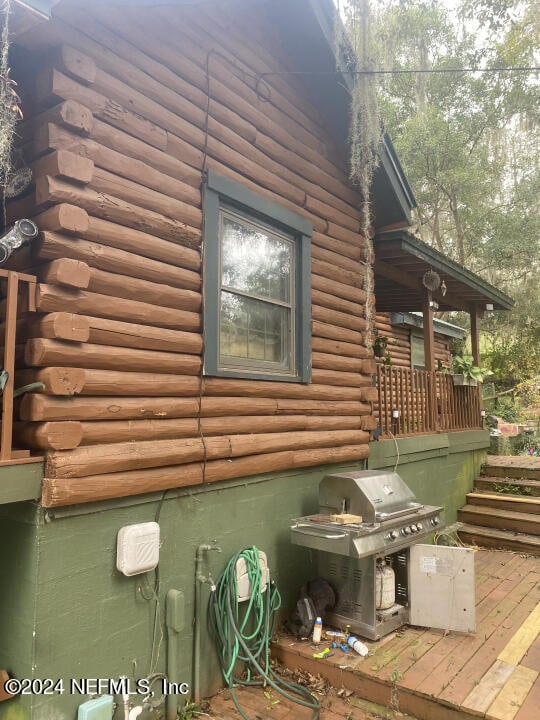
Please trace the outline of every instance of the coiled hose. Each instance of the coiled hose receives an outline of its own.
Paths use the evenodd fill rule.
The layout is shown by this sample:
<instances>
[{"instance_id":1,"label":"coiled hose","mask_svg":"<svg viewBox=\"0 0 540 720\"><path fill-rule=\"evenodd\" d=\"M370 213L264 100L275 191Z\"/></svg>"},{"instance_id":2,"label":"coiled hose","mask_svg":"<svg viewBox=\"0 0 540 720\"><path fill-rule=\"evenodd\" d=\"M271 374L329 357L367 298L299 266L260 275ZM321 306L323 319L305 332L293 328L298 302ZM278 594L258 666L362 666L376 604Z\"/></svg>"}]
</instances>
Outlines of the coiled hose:
<instances>
[{"instance_id":1,"label":"coiled hose","mask_svg":"<svg viewBox=\"0 0 540 720\"><path fill-rule=\"evenodd\" d=\"M260 592L262 577L258 549L253 546L244 549L231 558L216 584L216 588L211 593L209 609L211 625L215 635L222 672L236 707L244 720L251 720L241 707L235 693L235 685L260 686L270 686L285 698L313 710L313 720L319 720L320 704L306 688L299 684L286 682L270 666L269 647L274 628L277 611L281 604L281 597L275 584L271 579L264 593ZM236 566L239 559L244 559L250 583L250 595L247 601L238 602ZM246 675L245 679L234 674L235 670L243 670ZM246 663L245 667L237 667L238 663ZM258 678L252 679L252 672Z\"/></svg>"}]
</instances>

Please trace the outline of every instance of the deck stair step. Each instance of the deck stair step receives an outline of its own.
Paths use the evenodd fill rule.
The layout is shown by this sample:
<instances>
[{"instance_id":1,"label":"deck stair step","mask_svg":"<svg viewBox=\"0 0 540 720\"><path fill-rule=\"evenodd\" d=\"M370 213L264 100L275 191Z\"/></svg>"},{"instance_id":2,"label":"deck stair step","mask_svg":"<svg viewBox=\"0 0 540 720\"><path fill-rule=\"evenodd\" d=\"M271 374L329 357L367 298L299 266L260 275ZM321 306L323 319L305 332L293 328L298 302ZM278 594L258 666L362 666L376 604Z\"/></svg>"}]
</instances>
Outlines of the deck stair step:
<instances>
[{"instance_id":1,"label":"deck stair step","mask_svg":"<svg viewBox=\"0 0 540 720\"><path fill-rule=\"evenodd\" d=\"M525 497L540 497L540 480L534 480L518 478L506 478L481 475L475 480L475 487L477 491L498 492L498 488L505 487L509 487L516 490L519 496L520 491Z\"/></svg>"},{"instance_id":2,"label":"deck stair step","mask_svg":"<svg viewBox=\"0 0 540 720\"><path fill-rule=\"evenodd\" d=\"M482 470L482 475L494 477L513 478L526 478L532 480L540 480L540 458L536 457L520 456L488 456Z\"/></svg>"},{"instance_id":3,"label":"deck stair step","mask_svg":"<svg viewBox=\"0 0 540 720\"><path fill-rule=\"evenodd\" d=\"M508 530L540 536L540 515L532 513L521 512L513 510L506 510L478 505L467 504L458 512L458 520L464 523L494 528L502 530Z\"/></svg>"},{"instance_id":4,"label":"deck stair step","mask_svg":"<svg viewBox=\"0 0 540 720\"><path fill-rule=\"evenodd\" d=\"M466 495L467 505L473 505L532 514L540 514L540 498L536 497L531 497L513 494L480 492L471 492Z\"/></svg>"},{"instance_id":5,"label":"deck stair step","mask_svg":"<svg viewBox=\"0 0 540 720\"><path fill-rule=\"evenodd\" d=\"M476 479L474 491L467 494L467 503L458 513L458 520L463 524L457 532L462 542L480 546L511 550L533 555L540 556L540 458L525 456L488 456L480 476Z\"/></svg>"},{"instance_id":6,"label":"deck stair step","mask_svg":"<svg viewBox=\"0 0 540 720\"><path fill-rule=\"evenodd\" d=\"M523 533L518 533L507 530L503 530L464 523L459 531L459 536L462 542L472 545L477 545L483 547L491 547L499 549L506 549L529 555L540 556L540 536Z\"/></svg>"}]
</instances>

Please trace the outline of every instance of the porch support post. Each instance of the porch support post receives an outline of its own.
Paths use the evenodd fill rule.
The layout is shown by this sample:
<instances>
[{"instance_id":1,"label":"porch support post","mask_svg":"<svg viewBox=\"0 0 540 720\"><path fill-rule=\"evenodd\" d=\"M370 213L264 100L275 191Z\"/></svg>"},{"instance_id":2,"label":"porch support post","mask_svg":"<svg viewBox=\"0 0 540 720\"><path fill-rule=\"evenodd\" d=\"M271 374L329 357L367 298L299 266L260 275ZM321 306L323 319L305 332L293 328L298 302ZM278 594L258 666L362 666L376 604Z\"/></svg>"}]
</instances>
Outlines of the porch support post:
<instances>
[{"instance_id":1,"label":"porch support post","mask_svg":"<svg viewBox=\"0 0 540 720\"><path fill-rule=\"evenodd\" d=\"M478 320L482 313L479 315L476 307L472 306L469 313L470 317L471 335L471 345L473 361L474 365L480 366L479 335ZM483 408L483 400L481 388L480 384L476 390L476 399L478 403L478 411L481 415ZM483 417L480 421L481 426L484 427Z\"/></svg>"},{"instance_id":2,"label":"porch support post","mask_svg":"<svg viewBox=\"0 0 540 720\"><path fill-rule=\"evenodd\" d=\"M432 431L438 430L437 396L435 379L434 340L433 311L431 306L432 294L428 290L425 295L423 310L424 353L425 357L425 370L429 372L427 392L427 401L428 405L427 409L428 421Z\"/></svg>"},{"instance_id":3,"label":"porch support post","mask_svg":"<svg viewBox=\"0 0 540 720\"><path fill-rule=\"evenodd\" d=\"M425 296L423 308L423 324L424 344L425 366L426 371L432 372L435 370L434 351L434 336L433 311L430 305L432 298L431 292L427 291Z\"/></svg>"},{"instance_id":4,"label":"porch support post","mask_svg":"<svg viewBox=\"0 0 540 720\"><path fill-rule=\"evenodd\" d=\"M478 315L475 307L471 307L470 313L471 338L472 354L474 365L479 366L480 364L479 338L478 323Z\"/></svg>"}]
</instances>

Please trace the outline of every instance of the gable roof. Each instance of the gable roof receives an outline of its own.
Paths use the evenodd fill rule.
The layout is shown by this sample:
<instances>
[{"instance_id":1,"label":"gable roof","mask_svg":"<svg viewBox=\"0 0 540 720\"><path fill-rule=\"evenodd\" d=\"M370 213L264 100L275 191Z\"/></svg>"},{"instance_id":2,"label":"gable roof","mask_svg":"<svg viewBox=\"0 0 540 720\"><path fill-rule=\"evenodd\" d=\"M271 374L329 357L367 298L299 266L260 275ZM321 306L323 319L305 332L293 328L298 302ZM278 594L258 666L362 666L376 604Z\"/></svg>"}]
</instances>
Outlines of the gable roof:
<instances>
[{"instance_id":1,"label":"gable roof","mask_svg":"<svg viewBox=\"0 0 540 720\"><path fill-rule=\"evenodd\" d=\"M287 55L291 72L300 74L302 83L310 100L321 116L343 158L348 159L350 108L354 80L351 75L336 68L334 21L338 17L332 0L273 0L265 3L265 9L278 30L281 44ZM375 227L409 225L411 221L411 209L416 206L416 201L389 137L385 135L380 148L380 163L374 175L372 200ZM21 26L47 18L59 0L15 0L17 10L25 14ZM114 0L115 4L145 7L163 5L163 0ZM192 5L203 0L168 0L167 4L180 6L186 4ZM112 2L110 0L91 0L92 4Z\"/></svg>"},{"instance_id":2,"label":"gable roof","mask_svg":"<svg viewBox=\"0 0 540 720\"><path fill-rule=\"evenodd\" d=\"M332 0L274 0L271 6L272 17L280 32L283 44L295 71L302 73L302 81L310 99L326 123L338 148L344 157L348 157L351 96L355 80L352 75L337 68L334 23L338 17ZM411 211L417 205L414 196L389 136L385 134L379 152L380 163L374 175L372 200L375 228L392 225L409 225L411 221Z\"/></svg>"}]
</instances>

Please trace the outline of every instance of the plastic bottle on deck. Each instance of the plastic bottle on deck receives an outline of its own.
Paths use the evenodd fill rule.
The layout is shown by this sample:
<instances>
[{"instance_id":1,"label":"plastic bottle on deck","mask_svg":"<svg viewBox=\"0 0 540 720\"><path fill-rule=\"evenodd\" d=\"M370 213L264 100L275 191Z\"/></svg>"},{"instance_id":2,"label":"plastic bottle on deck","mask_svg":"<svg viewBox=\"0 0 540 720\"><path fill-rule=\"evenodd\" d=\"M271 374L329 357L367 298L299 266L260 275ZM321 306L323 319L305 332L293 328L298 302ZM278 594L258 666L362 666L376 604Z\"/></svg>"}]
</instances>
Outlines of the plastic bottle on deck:
<instances>
[{"instance_id":1,"label":"plastic bottle on deck","mask_svg":"<svg viewBox=\"0 0 540 720\"><path fill-rule=\"evenodd\" d=\"M368 647L358 639L354 636L348 636L348 645L356 652L360 655L364 657L368 655Z\"/></svg>"},{"instance_id":2,"label":"plastic bottle on deck","mask_svg":"<svg viewBox=\"0 0 540 720\"><path fill-rule=\"evenodd\" d=\"M321 642L322 630L322 621L321 617L317 617L314 624L313 633L313 638L312 638L314 643L318 643Z\"/></svg>"}]
</instances>

